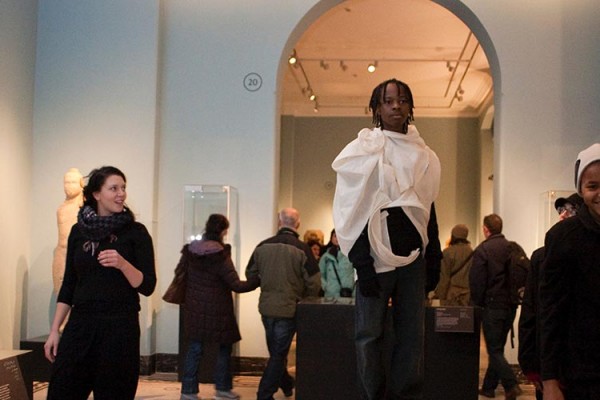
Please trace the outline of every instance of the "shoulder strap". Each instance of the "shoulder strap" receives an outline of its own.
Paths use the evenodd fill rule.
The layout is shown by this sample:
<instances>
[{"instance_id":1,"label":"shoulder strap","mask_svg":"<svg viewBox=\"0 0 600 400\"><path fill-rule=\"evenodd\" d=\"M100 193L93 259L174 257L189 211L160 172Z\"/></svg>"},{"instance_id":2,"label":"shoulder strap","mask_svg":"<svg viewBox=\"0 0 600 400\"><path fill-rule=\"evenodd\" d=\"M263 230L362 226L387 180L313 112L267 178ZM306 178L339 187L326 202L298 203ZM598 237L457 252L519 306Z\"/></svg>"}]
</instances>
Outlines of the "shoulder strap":
<instances>
[{"instance_id":1,"label":"shoulder strap","mask_svg":"<svg viewBox=\"0 0 600 400\"><path fill-rule=\"evenodd\" d=\"M451 272L450 277L451 278L461 270L462 270L465 265L466 267L466 265L471 258L472 258L474 251L472 251L469 255L457 269Z\"/></svg>"},{"instance_id":2,"label":"shoulder strap","mask_svg":"<svg viewBox=\"0 0 600 400\"><path fill-rule=\"evenodd\" d=\"M332 263L335 274L338 281L340 285L340 287L343 287L342 283L337 270L336 265L337 259Z\"/></svg>"}]
</instances>

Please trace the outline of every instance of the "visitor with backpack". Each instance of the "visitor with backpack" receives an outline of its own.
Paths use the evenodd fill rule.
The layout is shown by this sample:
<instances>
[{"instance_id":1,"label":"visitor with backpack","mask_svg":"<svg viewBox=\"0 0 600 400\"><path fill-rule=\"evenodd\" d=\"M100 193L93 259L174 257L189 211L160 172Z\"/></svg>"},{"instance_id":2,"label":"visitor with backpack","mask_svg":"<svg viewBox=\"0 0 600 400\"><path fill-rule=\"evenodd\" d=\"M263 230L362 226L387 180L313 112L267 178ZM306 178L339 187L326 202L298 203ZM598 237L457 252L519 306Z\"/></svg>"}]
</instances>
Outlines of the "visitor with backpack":
<instances>
[{"instance_id":1,"label":"visitor with backpack","mask_svg":"<svg viewBox=\"0 0 600 400\"><path fill-rule=\"evenodd\" d=\"M512 327L518 304L517 295L519 286L517 268L513 263L522 258L516 254L521 247L507 240L502 233L503 221L497 214L491 214L483 218L483 232L485 239L474 251L469 278L472 304L483 308L482 319L482 328L489 360L488 367L479 394L485 397L495 398L495 390L499 383L503 385L506 400L512 400L522 393L514 373L504 355L504 349L508 334ZM523 279L522 286L526 285Z\"/></svg>"}]
</instances>

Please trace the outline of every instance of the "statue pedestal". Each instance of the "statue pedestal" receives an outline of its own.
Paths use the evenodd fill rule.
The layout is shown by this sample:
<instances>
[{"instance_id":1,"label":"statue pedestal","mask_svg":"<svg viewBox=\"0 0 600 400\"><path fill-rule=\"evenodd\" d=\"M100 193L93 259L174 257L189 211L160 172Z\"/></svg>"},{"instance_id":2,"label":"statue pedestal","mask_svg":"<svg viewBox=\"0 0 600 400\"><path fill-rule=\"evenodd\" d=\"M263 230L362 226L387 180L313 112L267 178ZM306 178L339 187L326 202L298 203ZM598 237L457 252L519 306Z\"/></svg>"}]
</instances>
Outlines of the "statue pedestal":
<instances>
[{"instance_id":1,"label":"statue pedestal","mask_svg":"<svg viewBox=\"0 0 600 400\"><path fill-rule=\"evenodd\" d=\"M359 391L357 384L356 361L354 338L354 305L352 299L336 299L335 302L321 298L303 301L297 305L296 400L329 400L339 398L347 400L360 400ZM480 335L480 310L472 307L427 307L425 321L424 373L425 377L424 398L428 400L478 400ZM386 337L384 354L391 355L391 325L386 326Z\"/></svg>"}]
</instances>

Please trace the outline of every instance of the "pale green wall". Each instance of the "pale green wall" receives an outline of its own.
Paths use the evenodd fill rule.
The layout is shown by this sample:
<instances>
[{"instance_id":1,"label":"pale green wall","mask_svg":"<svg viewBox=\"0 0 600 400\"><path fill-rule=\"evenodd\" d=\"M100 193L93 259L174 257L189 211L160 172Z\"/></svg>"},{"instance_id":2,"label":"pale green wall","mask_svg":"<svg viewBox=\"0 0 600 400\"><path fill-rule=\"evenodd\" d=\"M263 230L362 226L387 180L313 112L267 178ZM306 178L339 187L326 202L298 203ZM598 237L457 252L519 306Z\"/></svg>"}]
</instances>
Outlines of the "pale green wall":
<instances>
[{"instance_id":1,"label":"pale green wall","mask_svg":"<svg viewBox=\"0 0 600 400\"><path fill-rule=\"evenodd\" d=\"M27 324L26 320L28 307L35 302L35 293L29 290L28 281L31 273L30 269L31 187L33 99L34 95L35 39L37 16L37 0L19 0L17 1L0 1L0 171L2 178L0 189L0 318L2 325L0 332L0 349L18 348L19 340L27 331Z\"/></svg>"},{"instance_id":2,"label":"pale green wall","mask_svg":"<svg viewBox=\"0 0 600 400\"><path fill-rule=\"evenodd\" d=\"M155 227L155 196L157 185L155 152L157 138L156 115L158 62L159 1L82 1L40 1L37 46L37 57L35 89L32 198L33 205L30 211L35 224L30 236L31 258L29 289L36 296L29 299L27 336L32 337L47 334L54 310L55 298L52 288L51 270L53 251L57 241L56 210L64 199L62 176L71 167L77 167L85 175L95 168L105 165L114 165L123 170L128 179L127 202L140 222L146 225L156 241L158 237ZM142 297L141 327L142 333L142 355L154 353L153 313L159 298Z\"/></svg>"},{"instance_id":3,"label":"pale green wall","mask_svg":"<svg viewBox=\"0 0 600 400\"><path fill-rule=\"evenodd\" d=\"M324 12L341 1L296 0L292 1L268 0L132 0L110 1L82 0L40 0L36 61L32 53L36 2L20 0L3 0L0 26L2 51L0 62L0 96L1 162L4 181L2 196L3 267L0 294L10 300L0 302L0 319L12 321L1 337L3 346L17 336L32 336L47 333L52 295L51 254L56 242L55 210L63 198L61 178L67 167L76 166L86 171L105 162L120 165L128 175L130 199L141 220L152 230L157 247L159 283L157 294L144 305L144 352L176 353L177 312L159 299L171 276L181 245L182 185L190 183L225 183L239 188L242 271L255 244L273 232L278 193L279 95L286 57L304 30ZM600 102L600 53L595 51L600 33L600 8L595 0L530 2L521 1L435 0L457 14L474 30L489 57L494 81L494 208L505 218L507 235L521 242L529 252L535 247L539 195L548 189L572 189L572 164L579 150L599 140L600 113L595 110ZM264 336L256 310L257 292L241 296L240 326L242 331L241 355L265 356ZM245 92L241 81L249 71L263 76L263 87L256 93ZM31 118L31 71L35 67L35 107ZM26 332L20 333L18 317L26 319ZM25 294L24 311L19 308L20 292Z\"/></svg>"}]
</instances>

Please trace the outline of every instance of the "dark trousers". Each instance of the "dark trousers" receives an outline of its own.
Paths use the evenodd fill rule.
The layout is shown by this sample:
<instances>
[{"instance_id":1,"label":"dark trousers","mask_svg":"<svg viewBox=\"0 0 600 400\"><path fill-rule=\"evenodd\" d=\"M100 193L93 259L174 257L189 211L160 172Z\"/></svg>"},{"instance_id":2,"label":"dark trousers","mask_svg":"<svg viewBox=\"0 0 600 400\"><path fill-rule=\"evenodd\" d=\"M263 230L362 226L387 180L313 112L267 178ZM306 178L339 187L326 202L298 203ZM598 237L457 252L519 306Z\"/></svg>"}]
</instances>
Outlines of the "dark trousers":
<instances>
[{"instance_id":1,"label":"dark trousers","mask_svg":"<svg viewBox=\"0 0 600 400\"><path fill-rule=\"evenodd\" d=\"M80 315L72 313L59 343L56 360L52 365L52 369L47 400L87 400L92 391L96 400L134 400L137 388L140 365L140 332L138 314L119 316Z\"/></svg>"},{"instance_id":2,"label":"dark trousers","mask_svg":"<svg viewBox=\"0 0 600 400\"><path fill-rule=\"evenodd\" d=\"M497 309L486 307L483 312L482 327L489 359L488 367L481 387L485 390L495 390L500 381L505 390L511 390L517 383L515 375L504 355L504 348L506 344L508 334L512 326L515 317L516 309L502 308Z\"/></svg>"},{"instance_id":3,"label":"dark trousers","mask_svg":"<svg viewBox=\"0 0 600 400\"><path fill-rule=\"evenodd\" d=\"M388 272L377 274L381 290L379 297L365 297L357 289L355 311L355 340L359 386L362 392L362 398L366 400L408 400L423 399L424 370L423 363L425 306L423 292L425 276L425 261L420 257L411 264ZM388 311L392 312L393 330L393 348L391 358L383 352L386 316ZM386 383L386 366L389 366L389 378ZM388 305L391 298L392 308L389 310Z\"/></svg>"},{"instance_id":4,"label":"dark trousers","mask_svg":"<svg viewBox=\"0 0 600 400\"><path fill-rule=\"evenodd\" d=\"M287 357L294 336L296 332L296 322L295 318L272 318L263 316L262 321L265 329L267 345L269 353L269 358L266 368L260 381L257 396L258 400L272 400L274 395L280 388L287 392L292 390L294 386L293 378L289 374L287 370Z\"/></svg>"},{"instance_id":5,"label":"dark trousers","mask_svg":"<svg viewBox=\"0 0 600 400\"><path fill-rule=\"evenodd\" d=\"M205 345L202 341L194 340L189 340L186 356L183 368L181 393L186 394L195 394L199 393L198 369L200 361L204 353ZM230 391L232 388L232 376L230 366L232 348L232 344L219 344L219 350L214 371L215 388L219 391Z\"/></svg>"}]
</instances>

